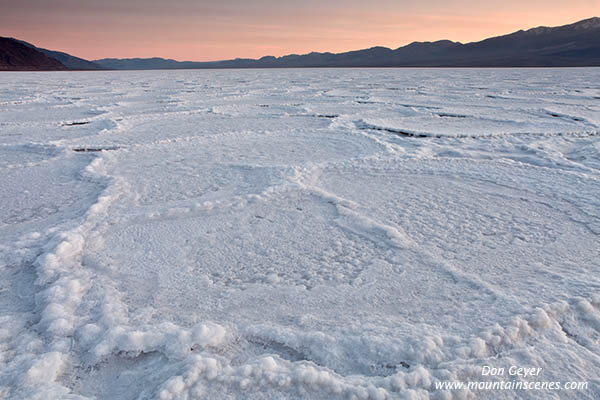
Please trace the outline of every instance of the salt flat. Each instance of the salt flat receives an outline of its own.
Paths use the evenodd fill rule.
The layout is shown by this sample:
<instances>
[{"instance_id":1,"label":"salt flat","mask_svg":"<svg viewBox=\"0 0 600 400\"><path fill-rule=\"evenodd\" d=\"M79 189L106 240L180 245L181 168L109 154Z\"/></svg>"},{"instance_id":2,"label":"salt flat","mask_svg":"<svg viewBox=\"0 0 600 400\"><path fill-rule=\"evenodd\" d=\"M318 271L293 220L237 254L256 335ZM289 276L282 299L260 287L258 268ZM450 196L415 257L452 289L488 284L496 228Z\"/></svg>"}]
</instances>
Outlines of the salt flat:
<instances>
[{"instance_id":1,"label":"salt flat","mask_svg":"<svg viewBox=\"0 0 600 400\"><path fill-rule=\"evenodd\" d=\"M0 73L0 352L0 397L14 399L301 399L423 399L600 398L600 69L351 69ZM587 390L442 390L435 385L447 381L511 381L589 382ZM543 368L537 377L481 376L482 366Z\"/></svg>"}]
</instances>

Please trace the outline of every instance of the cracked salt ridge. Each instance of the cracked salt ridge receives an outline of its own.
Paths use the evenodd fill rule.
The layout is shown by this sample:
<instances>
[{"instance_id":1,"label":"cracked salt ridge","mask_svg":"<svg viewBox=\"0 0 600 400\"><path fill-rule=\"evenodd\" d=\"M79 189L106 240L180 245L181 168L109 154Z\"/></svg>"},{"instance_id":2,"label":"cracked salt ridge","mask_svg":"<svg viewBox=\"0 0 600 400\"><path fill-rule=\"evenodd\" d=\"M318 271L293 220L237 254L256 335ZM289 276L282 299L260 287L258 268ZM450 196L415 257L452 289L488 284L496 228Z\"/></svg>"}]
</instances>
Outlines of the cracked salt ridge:
<instances>
[{"instance_id":1,"label":"cracked salt ridge","mask_svg":"<svg viewBox=\"0 0 600 400\"><path fill-rule=\"evenodd\" d=\"M82 121L80 122L75 122L67 123L63 123L62 126L77 126L89 124L92 122L90 121Z\"/></svg>"},{"instance_id":2,"label":"cracked salt ridge","mask_svg":"<svg viewBox=\"0 0 600 400\"><path fill-rule=\"evenodd\" d=\"M296 183L305 190L318 196L335 206L340 218L334 220L341 228L373 242L374 238L380 237L382 232L389 246L404 250L414 251L422 260L443 270L455 280L465 282L497 298L509 300L507 296L492 285L483 281L476 276L460 271L422 249L420 245L411 238L398 226L387 225L357 211L358 204L329 192L304 180L297 169L296 174ZM314 181L314 176L309 179Z\"/></svg>"},{"instance_id":3,"label":"cracked salt ridge","mask_svg":"<svg viewBox=\"0 0 600 400\"><path fill-rule=\"evenodd\" d=\"M461 139L468 138L475 139L498 138L503 138L509 136L523 136L546 137L558 136L581 137L591 137L600 135L600 131L588 130L590 131L577 131L567 132L545 133L521 132L486 134L468 134L470 135L452 133L446 134L426 133L409 130L385 127L370 124L363 121L358 121L354 123L358 129L365 130L385 131L399 136L415 138L434 138L438 139L443 138L454 138Z\"/></svg>"},{"instance_id":4,"label":"cracked salt ridge","mask_svg":"<svg viewBox=\"0 0 600 400\"><path fill-rule=\"evenodd\" d=\"M110 298L111 291L106 289L104 298L99 299L101 311L94 322L89 320L87 305L83 299L101 282L91 269L82 268L82 253L86 238L105 215L111 203L119 197L122 183L108 178L105 172L102 158L96 158L86 167L85 172L90 179L103 183L106 187L95 203L87 210L81 224L70 230L56 232L43 246L42 252L33 263L36 273L35 285L40 288L35 297L36 308L39 320L34 324L45 342L43 353L21 371L21 376L11 378L19 382L13 394L17 398L43 394L48 398L69 397L69 391L58 382L58 378L67 371L70 365L78 362L71 353L73 337L77 337L84 351L90 351L92 365L113 353L137 354L159 350L170 358L183 357L190 349L219 345L226 336L225 330L217 324L198 324L189 331L168 323L156 326L128 328L122 305Z\"/></svg>"},{"instance_id":5,"label":"cracked salt ridge","mask_svg":"<svg viewBox=\"0 0 600 400\"><path fill-rule=\"evenodd\" d=\"M581 122L585 121L583 118L570 116L565 114L560 114L552 112L548 112L548 115L552 116L554 118L564 118L572 120L577 122Z\"/></svg>"},{"instance_id":6,"label":"cracked salt ridge","mask_svg":"<svg viewBox=\"0 0 600 400\"><path fill-rule=\"evenodd\" d=\"M451 118L467 118L467 116L465 115L460 114L444 113L439 113L436 115L440 117Z\"/></svg>"},{"instance_id":7,"label":"cracked salt ridge","mask_svg":"<svg viewBox=\"0 0 600 400\"><path fill-rule=\"evenodd\" d=\"M120 149L120 147L114 146L112 147L82 147L72 148L72 151L77 152L96 152L109 151L116 150Z\"/></svg>"},{"instance_id":8,"label":"cracked salt ridge","mask_svg":"<svg viewBox=\"0 0 600 400\"><path fill-rule=\"evenodd\" d=\"M71 257L81 244L80 227L63 232L57 232L57 228L51 228L48 232L49 238L44 238L39 232L35 232L18 241L16 245L42 247L29 267L35 271L35 283L37 291L35 295L35 309L32 313L35 317L28 330L37 331L39 337L20 348L11 349L19 354L11 363L12 370L3 372L1 380L4 385L8 379L12 386L6 394L13 398L30 398L34 396L46 396L53 398L67 395L68 391L55 382L65 365L72 339L68 333L75 318L75 311L87 284L85 271L68 271L71 266L60 261L67 263ZM101 186L105 183L102 179L88 175L90 180ZM61 221L57 226L72 225L71 221ZM36 243L44 239L46 243ZM74 222L80 218L76 215ZM33 359L33 353L37 353ZM4 388L0 388L2 394Z\"/></svg>"},{"instance_id":9,"label":"cracked salt ridge","mask_svg":"<svg viewBox=\"0 0 600 400\"><path fill-rule=\"evenodd\" d=\"M322 118L333 119L339 117L339 115L337 114L290 114L287 116L294 117L305 117Z\"/></svg>"},{"instance_id":10,"label":"cracked salt ridge","mask_svg":"<svg viewBox=\"0 0 600 400\"><path fill-rule=\"evenodd\" d=\"M483 330L481 335L461 340L441 337L427 337L405 343L407 353L416 364L406 367L404 361L398 361L396 372L388 376L345 376L307 360L291 361L281 358L277 352L307 359L298 349L303 349L320 354L327 350L334 351L339 344L339 338L330 337L323 343L327 336L298 333L280 328L276 330L268 326L247 328L246 333L249 342L258 342L272 351L272 355L266 355L242 365L233 365L225 358L209 354L191 355L182 364L180 373L166 381L159 390L159 397L165 400L242 390L246 392L261 391L267 388L292 395L326 395L332 398L381 399L412 397L427 399L432 395L443 395L435 390L434 382L449 380L481 380L481 368L464 365L467 360L477 360L484 365L514 365L513 355L532 346L538 349L557 344L561 349L573 341L573 334L566 331L565 325L580 321L575 325L581 333L579 345L599 356L593 337L600 326L600 295L590 299L576 298L535 308L531 313L515 317L511 325L504 327L498 325ZM446 392L442 398L464 397L469 393L467 389L461 392ZM347 338L349 349L360 342L361 338ZM537 361L533 364L548 370L556 366Z\"/></svg>"}]
</instances>

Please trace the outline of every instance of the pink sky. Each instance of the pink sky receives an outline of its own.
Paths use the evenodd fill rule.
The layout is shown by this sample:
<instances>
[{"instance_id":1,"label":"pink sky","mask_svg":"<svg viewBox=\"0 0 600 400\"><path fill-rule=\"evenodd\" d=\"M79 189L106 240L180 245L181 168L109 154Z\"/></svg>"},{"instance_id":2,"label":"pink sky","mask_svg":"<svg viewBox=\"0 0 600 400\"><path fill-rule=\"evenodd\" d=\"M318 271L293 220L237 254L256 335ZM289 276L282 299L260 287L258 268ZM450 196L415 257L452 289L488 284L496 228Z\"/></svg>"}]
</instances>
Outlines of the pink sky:
<instances>
[{"instance_id":1,"label":"pink sky","mask_svg":"<svg viewBox=\"0 0 600 400\"><path fill-rule=\"evenodd\" d=\"M0 0L0 36L9 36L28 41L40 47L63 51L88 59L156 56L181 60L207 61L240 57L257 58L262 56L319 51L341 52L379 45L394 48L416 41L447 39L466 42L542 25L557 26L600 15L600 0L530 0L526 2L513 0L495 1L461 0L457 1L423 0L419 2L396 0L331 0L327 1L305 0L301 2L288 0L227 0L215 1L173 0L169 2L157 0L17 0Z\"/></svg>"}]
</instances>

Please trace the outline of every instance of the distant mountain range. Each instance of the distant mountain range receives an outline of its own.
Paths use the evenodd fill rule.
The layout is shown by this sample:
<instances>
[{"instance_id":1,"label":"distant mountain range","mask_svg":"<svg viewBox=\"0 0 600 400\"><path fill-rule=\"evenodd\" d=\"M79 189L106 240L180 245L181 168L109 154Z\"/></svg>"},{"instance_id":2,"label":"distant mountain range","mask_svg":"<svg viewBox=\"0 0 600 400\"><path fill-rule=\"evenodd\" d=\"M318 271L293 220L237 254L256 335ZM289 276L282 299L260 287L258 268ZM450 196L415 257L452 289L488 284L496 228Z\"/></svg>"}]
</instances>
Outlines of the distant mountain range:
<instances>
[{"instance_id":1,"label":"distant mountain range","mask_svg":"<svg viewBox=\"0 0 600 400\"><path fill-rule=\"evenodd\" d=\"M379 47L341 53L312 53L301 55L294 54L281 57L266 56L259 59L239 59L209 62L179 61L161 58L101 59L90 62L64 53L37 48L31 44L13 39L2 38L2 42L13 41L56 60L63 66L40 63L39 56L31 53L31 65L26 65L26 57L22 55L16 58L12 53L5 53L5 45L0 46L0 69L57 69L79 69L83 70L100 69L131 70L156 69L259 68L348 67L553 67L600 66L600 18L596 17L558 27L540 27L466 44L444 40L433 42L414 42L406 46L395 49Z\"/></svg>"}]
</instances>

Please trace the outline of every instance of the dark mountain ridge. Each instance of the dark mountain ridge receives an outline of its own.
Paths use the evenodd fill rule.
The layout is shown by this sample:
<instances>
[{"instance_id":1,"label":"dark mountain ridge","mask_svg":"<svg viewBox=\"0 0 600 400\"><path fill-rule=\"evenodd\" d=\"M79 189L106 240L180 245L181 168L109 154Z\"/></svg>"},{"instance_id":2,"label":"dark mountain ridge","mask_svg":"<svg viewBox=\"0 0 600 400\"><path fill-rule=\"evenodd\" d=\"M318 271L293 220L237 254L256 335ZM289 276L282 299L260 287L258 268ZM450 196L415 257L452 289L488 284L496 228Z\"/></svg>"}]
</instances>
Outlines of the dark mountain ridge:
<instances>
[{"instance_id":1,"label":"dark mountain ridge","mask_svg":"<svg viewBox=\"0 0 600 400\"><path fill-rule=\"evenodd\" d=\"M59 61L41 52L14 39L0 37L0 70L26 71L37 70L65 70L68 68Z\"/></svg>"},{"instance_id":2,"label":"dark mountain ridge","mask_svg":"<svg viewBox=\"0 0 600 400\"><path fill-rule=\"evenodd\" d=\"M431 42L417 42L395 49L378 47L341 53L322 53L314 52L302 55L293 54L280 57L266 56L259 59L239 59L210 62L175 61L160 58L144 59L110 59L94 60L97 64L113 69L176 69L199 68L278 68L301 67L534 67L600 66L600 18L595 17L571 24L558 27L539 27L465 44L446 40Z\"/></svg>"},{"instance_id":3,"label":"dark mountain ridge","mask_svg":"<svg viewBox=\"0 0 600 400\"><path fill-rule=\"evenodd\" d=\"M17 39L0 37L3 45L0 49L0 59L7 61L0 65L0 69L9 70L101 70L105 68L92 62L63 52L50 50L37 47L30 43ZM12 62L8 63L9 58Z\"/></svg>"},{"instance_id":4,"label":"dark mountain ridge","mask_svg":"<svg viewBox=\"0 0 600 400\"><path fill-rule=\"evenodd\" d=\"M99 70L104 68L99 65L87 60L77 57L71 55L65 52L55 51L37 47L30 43L16 39L14 39L23 44L39 51L59 61L66 66L69 70Z\"/></svg>"}]
</instances>

